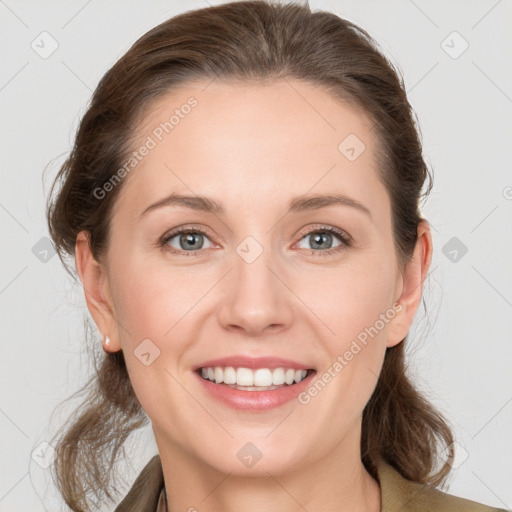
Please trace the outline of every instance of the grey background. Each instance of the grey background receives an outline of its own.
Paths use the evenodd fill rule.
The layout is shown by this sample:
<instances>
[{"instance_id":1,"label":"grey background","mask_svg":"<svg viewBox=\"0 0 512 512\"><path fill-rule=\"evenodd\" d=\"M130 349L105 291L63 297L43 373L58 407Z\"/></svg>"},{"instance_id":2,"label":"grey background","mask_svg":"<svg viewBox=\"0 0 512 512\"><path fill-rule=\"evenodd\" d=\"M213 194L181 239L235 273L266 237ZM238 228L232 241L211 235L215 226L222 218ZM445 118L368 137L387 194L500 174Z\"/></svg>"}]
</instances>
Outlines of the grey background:
<instances>
[{"instance_id":1,"label":"grey background","mask_svg":"<svg viewBox=\"0 0 512 512\"><path fill-rule=\"evenodd\" d=\"M512 72L510 68L512 4L511 0L449 1L311 1L310 6L334 11L367 29L403 72L410 100L420 120L426 157L434 172L434 190L422 211L433 226L434 257L425 292L429 315L420 310L411 337L411 367L422 388L447 417L457 434L456 460L448 492L498 507L512 508L512 375L512 271L512 181L510 149L512 126ZM0 1L1 49L0 101L2 116L0 210L0 331L0 511L19 512L61 509L61 503L49 480L48 455L52 450L43 444L63 416L56 413L51 429L49 423L51 411L83 383L90 367L82 348L83 316L87 313L81 287L72 283L48 245L44 203L49 184L71 146L73 134L93 89L106 70L148 29L181 11L224 2L190 1ZM149 428L135 435L129 445L130 457L123 468L127 487L156 448ZM50 50L53 39L59 46L47 59L36 53ZM42 171L49 164L44 190Z\"/></svg>"}]
</instances>

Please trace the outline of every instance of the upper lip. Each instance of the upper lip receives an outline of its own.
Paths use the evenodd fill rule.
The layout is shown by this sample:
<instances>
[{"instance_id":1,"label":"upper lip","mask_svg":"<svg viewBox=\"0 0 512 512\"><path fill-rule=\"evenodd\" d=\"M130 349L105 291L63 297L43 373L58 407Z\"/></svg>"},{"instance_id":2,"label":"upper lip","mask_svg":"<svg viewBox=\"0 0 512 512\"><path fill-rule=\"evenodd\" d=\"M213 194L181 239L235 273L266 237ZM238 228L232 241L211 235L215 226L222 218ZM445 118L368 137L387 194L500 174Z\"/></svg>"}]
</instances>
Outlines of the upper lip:
<instances>
[{"instance_id":1,"label":"upper lip","mask_svg":"<svg viewBox=\"0 0 512 512\"><path fill-rule=\"evenodd\" d=\"M255 369L266 368L273 369L282 367L285 368L292 368L298 370L306 370L313 369L312 367L289 359L274 357L250 357L239 355L241 356L233 356L209 360L195 366L192 370L196 371L201 368L210 367L226 367L247 368L255 370Z\"/></svg>"}]
</instances>

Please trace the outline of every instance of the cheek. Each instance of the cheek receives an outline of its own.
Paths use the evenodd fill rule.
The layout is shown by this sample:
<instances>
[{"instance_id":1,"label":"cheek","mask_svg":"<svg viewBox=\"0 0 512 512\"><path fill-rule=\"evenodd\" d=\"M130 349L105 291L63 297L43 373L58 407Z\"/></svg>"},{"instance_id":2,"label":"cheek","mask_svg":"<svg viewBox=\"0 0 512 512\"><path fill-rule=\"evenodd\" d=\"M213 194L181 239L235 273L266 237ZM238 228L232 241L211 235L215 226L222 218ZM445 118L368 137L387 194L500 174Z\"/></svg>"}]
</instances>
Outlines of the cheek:
<instances>
[{"instance_id":1,"label":"cheek","mask_svg":"<svg viewBox=\"0 0 512 512\"><path fill-rule=\"evenodd\" d=\"M318 418L314 422L319 438L332 439L341 437L353 426L359 423L363 411L374 390L380 373L385 352L388 326L395 313L392 307L389 283L386 279L376 280L373 272L368 272L365 276L355 272L343 274L343 279L337 283L331 281L330 291L317 296L319 307L314 311L330 329L322 329L325 334L321 340L321 349L324 354L323 363L311 385L298 399L309 412L310 417Z\"/></svg>"},{"instance_id":2,"label":"cheek","mask_svg":"<svg viewBox=\"0 0 512 512\"><path fill-rule=\"evenodd\" d=\"M174 327L200 297L201 288L200 283L193 279L190 272L180 271L144 258L134 255L124 259L116 268L112 277L114 285L112 293L114 303L116 307L116 316L123 328L121 334L125 342L130 344L139 342L146 338L160 340L166 337Z\"/></svg>"},{"instance_id":3,"label":"cheek","mask_svg":"<svg viewBox=\"0 0 512 512\"><path fill-rule=\"evenodd\" d=\"M193 344L193 340L201 339L201 327L204 323L199 316L203 314L205 301L201 299L215 283L215 276L205 273L191 273L189 269L176 269L157 261L157 263L134 254L119 261L111 278L113 284L112 293L116 317L120 326L121 345L124 353L127 367L135 390L141 402L145 402L144 407L150 408L153 395L152 390L147 397L139 396L148 390L166 388L169 384L170 375L180 371L184 357Z\"/></svg>"},{"instance_id":4,"label":"cheek","mask_svg":"<svg viewBox=\"0 0 512 512\"><path fill-rule=\"evenodd\" d=\"M393 297L395 286L392 261L378 261L374 258L340 264L338 269L325 269L308 272L308 282L297 286L298 294L321 321L325 327L326 336L325 340L329 339L328 351L333 355L347 348L351 341L357 339L364 341L366 335L371 339L381 339L386 337L389 321L393 315Z\"/></svg>"},{"instance_id":5,"label":"cheek","mask_svg":"<svg viewBox=\"0 0 512 512\"><path fill-rule=\"evenodd\" d=\"M193 306L204 292L200 291L191 292L190 279L185 274L152 265L133 257L120 261L112 276L112 296L116 309L116 317L120 326L121 344L132 387L143 409L152 420L162 416L162 403L171 411L181 411L189 398L175 379L179 379L179 367L182 355L186 354L188 341L193 335L198 323L195 319ZM175 417L171 423L168 417L161 419L166 422L167 430L177 435L180 430L180 422Z\"/></svg>"},{"instance_id":6,"label":"cheek","mask_svg":"<svg viewBox=\"0 0 512 512\"><path fill-rule=\"evenodd\" d=\"M388 329L392 320L396 315L396 310L393 306L394 290L393 260L385 261L381 258L372 258L371 262L367 260L340 266L339 271L325 274L322 282L329 283L323 287L313 287L303 288L300 294L322 322L324 335L321 341L321 348L326 356L323 366L316 377L324 382L316 386L321 391L324 401L331 403L332 409L346 408L345 413L349 418L361 412L370 397L377 382L385 352ZM319 282L319 274L311 276ZM326 389L324 393L323 383Z\"/></svg>"},{"instance_id":7,"label":"cheek","mask_svg":"<svg viewBox=\"0 0 512 512\"><path fill-rule=\"evenodd\" d=\"M392 291L391 272L382 272L383 268L376 266L363 269L348 266L338 273L330 275L329 286L320 291L316 288L311 288L306 300L317 316L328 327L322 327L319 348L323 354L323 362L310 386L299 397L303 416L308 423L311 436L315 441L318 452L329 452L333 439L342 439L360 425L362 413L375 388L385 354L388 325L395 312L392 308Z\"/></svg>"}]
</instances>

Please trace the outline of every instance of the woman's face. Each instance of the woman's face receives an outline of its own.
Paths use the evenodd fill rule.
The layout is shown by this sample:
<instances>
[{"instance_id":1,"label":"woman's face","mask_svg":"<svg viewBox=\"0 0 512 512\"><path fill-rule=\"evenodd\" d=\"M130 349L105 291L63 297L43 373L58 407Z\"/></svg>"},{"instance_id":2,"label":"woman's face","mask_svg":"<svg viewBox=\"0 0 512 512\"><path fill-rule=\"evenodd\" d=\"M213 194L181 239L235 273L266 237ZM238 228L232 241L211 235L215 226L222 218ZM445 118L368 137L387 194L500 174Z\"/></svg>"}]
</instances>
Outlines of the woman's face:
<instances>
[{"instance_id":1,"label":"woman's face","mask_svg":"<svg viewBox=\"0 0 512 512\"><path fill-rule=\"evenodd\" d=\"M367 117L316 86L296 81L281 81L266 86L218 82L194 82L158 100L137 127L134 160L125 167L126 175L113 213L110 240L103 277L105 303L111 306L113 315L94 313L100 330L111 338L110 351L122 349L135 394L151 420L159 449L204 462L220 471L254 475L289 471L339 452L359 457L359 440L362 412L375 387L386 348L403 340L414 312L396 306L405 288L404 275L399 271L392 235L390 198L379 179L375 159L376 138ZM254 367L267 369L257 375L281 377L276 367L300 368L316 370L304 382L269 391L238 391L222 383L207 383L196 369L213 360L227 357L271 359ZM247 367L240 359L219 366ZM177 228L186 228L189 234L172 234ZM190 198L164 202L171 195ZM271 358L289 359L286 364ZM336 195L347 200L331 201Z\"/></svg>"}]
</instances>

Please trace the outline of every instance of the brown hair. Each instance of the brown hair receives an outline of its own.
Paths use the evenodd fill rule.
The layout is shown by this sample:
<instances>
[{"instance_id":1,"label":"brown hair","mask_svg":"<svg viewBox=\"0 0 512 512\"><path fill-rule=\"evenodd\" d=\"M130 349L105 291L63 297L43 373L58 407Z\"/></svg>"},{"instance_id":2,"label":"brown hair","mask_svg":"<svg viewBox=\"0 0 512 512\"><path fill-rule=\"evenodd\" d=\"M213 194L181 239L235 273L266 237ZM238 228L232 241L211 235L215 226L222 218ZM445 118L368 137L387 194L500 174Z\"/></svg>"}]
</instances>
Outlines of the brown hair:
<instances>
[{"instance_id":1,"label":"brown hair","mask_svg":"<svg viewBox=\"0 0 512 512\"><path fill-rule=\"evenodd\" d=\"M403 267L411 258L417 239L417 228L422 219L419 208L420 200L428 195L432 186L432 178L423 158L419 132L412 109L407 99L401 75L379 50L377 44L366 31L332 13L310 10L309 5L271 3L257 0L234 2L184 13L167 20L143 35L101 79L78 128L73 149L53 182L47 206L49 231L64 266L72 274L65 257L73 256L77 234L84 229L89 233L92 254L100 262L108 243L110 217L121 183L100 200L93 192L105 184L133 149L130 138L140 116L154 99L194 79L229 79L250 82L293 78L326 88L334 95L362 109L372 121L377 134L380 177L391 198L393 234L398 260ZM75 511L89 510L91 503L99 503L104 498L111 500L113 470L127 436L148 421L129 382L123 354L103 353L96 372L81 390L87 396L57 441L54 477L66 503ZM452 455L436 470L441 446L453 444L452 433L444 418L414 386L408 374L404 351L404 341L386 351L383 367L374 392L364 410L362 424L361 455L365 467L375 478L377 461L384 460L410 481L441 485L449 474ZM53 200L57 185L61 185L57 197ZM421 191L428 177L426 191Z\"/></svg>"}]
</instances>

